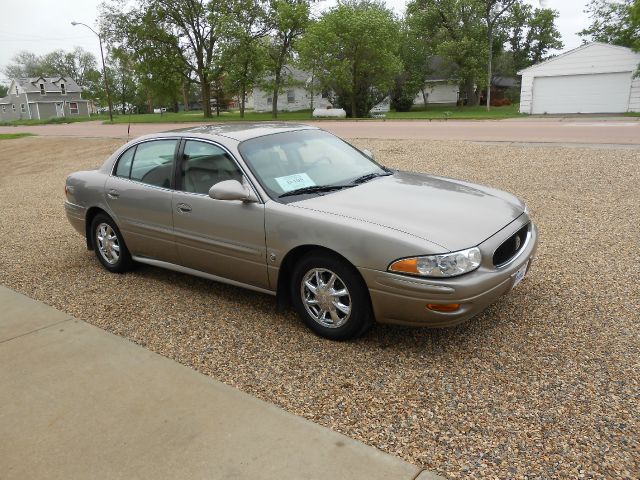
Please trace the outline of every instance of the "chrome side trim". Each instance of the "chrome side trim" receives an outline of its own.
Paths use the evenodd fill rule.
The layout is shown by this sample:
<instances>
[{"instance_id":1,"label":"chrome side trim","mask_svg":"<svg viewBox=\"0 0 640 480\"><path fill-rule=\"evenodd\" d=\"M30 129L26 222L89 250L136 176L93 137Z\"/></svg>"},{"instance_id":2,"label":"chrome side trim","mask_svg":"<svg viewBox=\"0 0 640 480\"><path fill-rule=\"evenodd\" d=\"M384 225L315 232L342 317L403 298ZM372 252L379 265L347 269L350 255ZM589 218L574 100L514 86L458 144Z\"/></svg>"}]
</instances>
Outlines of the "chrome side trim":
<instances>
[{"instance_id":1,"label":"chrome side trim","mask_svg":"<svg viewBox=\"0 0 640 480\"><path fill-rule=\"evenodd\" d=\"M270 295L275 296L276 292L240 282L228 279L186 267L166 262L148 258L132 256L132 259L137 262L182 273L187 274L222 283Z\"/></svg>"},{"instance_id":2,"label":"chrome side trim","mask_svg":"<svg viewBox=\"0 0 640 480\"><path fill-rule=\"evenodd\" d=\"M495 266L496 270L500 270L510 265L516 261L522 254L527 248L532 236L532 228L530 223L528 229L526 238L524 243L516 254L516 255L506 262ZM495 250L493 254L495 256Z\"/></svg>"}]
</instances>

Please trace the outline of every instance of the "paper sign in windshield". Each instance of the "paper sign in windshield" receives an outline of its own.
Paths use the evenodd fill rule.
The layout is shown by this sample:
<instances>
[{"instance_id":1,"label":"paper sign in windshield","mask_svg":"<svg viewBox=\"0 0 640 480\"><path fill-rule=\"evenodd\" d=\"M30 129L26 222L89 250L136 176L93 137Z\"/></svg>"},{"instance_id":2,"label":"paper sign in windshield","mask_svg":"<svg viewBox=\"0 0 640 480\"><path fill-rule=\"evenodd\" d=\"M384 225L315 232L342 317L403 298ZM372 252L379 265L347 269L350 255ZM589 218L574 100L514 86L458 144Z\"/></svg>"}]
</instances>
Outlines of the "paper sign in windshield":
<instances>
[{"instance_id":1,"label":"paper sign in windshield","mask_svg":"<svg viewBox=\"0 0 640 480\"><path fill-rule=\"evenodd\" d=\"M283 192L287 192L302 188L308 187L316 185L314 181L305 173L300 173L287 176L279 177L275 178L281 188L282 188Z\"/></svg>"}]
</instances>

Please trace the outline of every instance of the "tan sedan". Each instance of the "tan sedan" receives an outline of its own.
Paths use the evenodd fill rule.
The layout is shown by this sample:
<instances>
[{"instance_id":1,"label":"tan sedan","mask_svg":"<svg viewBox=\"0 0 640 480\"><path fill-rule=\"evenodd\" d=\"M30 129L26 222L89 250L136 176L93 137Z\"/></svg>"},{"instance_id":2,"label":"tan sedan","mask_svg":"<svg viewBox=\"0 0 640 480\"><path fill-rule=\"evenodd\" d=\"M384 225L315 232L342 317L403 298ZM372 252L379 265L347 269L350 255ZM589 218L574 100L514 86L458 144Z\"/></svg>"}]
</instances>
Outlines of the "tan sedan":
<instances>
[{"instance_id":1,"label":"tan sedan","mask_svg":"<svg viewBox=\"0 0 640 480\"><path fill-rule=\"evenodd\" d=\"M126 272L136 261L276 295L279 305L291 303L308 326L320 335L337 340L355 337L365 332L374 322L436 327L453 325L473 317L524 279L536 251L537 231L522 200L505 192L452 179L389 169L374 161L371 155L318 128L285 123L233 123L198 127L141 137L120 148L97 170L72 173L66 181L66 215L73 226L79 231L104 267L113 272Z\"/></svg>"}]
</instances>

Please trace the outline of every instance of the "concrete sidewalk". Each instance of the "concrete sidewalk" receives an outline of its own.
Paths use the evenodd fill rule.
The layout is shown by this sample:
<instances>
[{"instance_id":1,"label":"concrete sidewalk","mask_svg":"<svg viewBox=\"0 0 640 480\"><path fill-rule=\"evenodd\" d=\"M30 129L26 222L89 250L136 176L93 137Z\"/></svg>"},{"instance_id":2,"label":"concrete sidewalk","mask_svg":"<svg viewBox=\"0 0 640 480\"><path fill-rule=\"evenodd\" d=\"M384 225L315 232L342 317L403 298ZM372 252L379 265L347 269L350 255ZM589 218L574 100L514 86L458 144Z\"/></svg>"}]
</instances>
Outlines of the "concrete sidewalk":
<instances>
[{"instance_id":1,"label":"concrete sidewalk","mask_svg":"<svg viewBox=\"0 0 640 480\"><path fill-rule=\"evenodd\" d=\"M0 286L0 476L3 480L32 478L73 479L339 479L432 480L440 478L394 457L295 416L125 340Z\"/></svg>"}]
</instances>

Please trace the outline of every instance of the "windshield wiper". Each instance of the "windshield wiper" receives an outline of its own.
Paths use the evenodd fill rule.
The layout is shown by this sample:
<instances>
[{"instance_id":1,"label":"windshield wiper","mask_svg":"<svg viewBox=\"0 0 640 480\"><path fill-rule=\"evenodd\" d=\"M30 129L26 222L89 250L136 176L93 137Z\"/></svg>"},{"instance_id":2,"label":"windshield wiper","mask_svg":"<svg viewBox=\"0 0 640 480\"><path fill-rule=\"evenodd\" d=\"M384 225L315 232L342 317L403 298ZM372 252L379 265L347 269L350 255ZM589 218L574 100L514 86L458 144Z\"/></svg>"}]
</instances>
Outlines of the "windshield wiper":
<instances>
[{"instance_id":1,"label":"windshield wiper","mask_svg":"<svg viewBox=\"0 0 640 480\"><path fill-rule=\"evenodd\" d=\"M279 195L279 198L301 194L314 193L330 192L331 191L352 187L354 185L321 185L319 186L309 186L296 189Z\"/></svg>"},{"instance_id":2,"label":"windshield wiper","mask_svg":"<svg viewBox=\"0 0 640 480\"><path fill-rule=\"evenodd\" d=\"M388 176L393 174L394 173L390 171L385 169L385 173L372 173L361 176L352 181L352 184L356 185L367 182L368 181L374 178L385 176Z\"/></svg>"}]
</instances>

